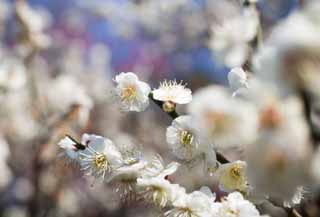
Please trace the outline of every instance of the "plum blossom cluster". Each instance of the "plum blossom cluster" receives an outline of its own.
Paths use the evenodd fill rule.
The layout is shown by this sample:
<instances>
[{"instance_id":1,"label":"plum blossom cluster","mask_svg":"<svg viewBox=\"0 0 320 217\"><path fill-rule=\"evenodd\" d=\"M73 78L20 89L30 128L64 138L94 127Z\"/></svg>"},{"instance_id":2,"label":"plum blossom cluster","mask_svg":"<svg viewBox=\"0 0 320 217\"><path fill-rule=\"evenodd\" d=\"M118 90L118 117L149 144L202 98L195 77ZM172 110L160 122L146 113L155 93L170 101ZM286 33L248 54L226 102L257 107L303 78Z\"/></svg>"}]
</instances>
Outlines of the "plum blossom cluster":
<instances>
[{"instance_id":1,"label":"plum blossom cluster","mask_svg":"<svg viewBox=\"0 0 320 217\"><path fill-rule=\"evenodd\" d=\"M79 165L84 174L103 181L115 187L123 201L144 201L160 208L164 217L220 217L224 216L241 217L249 217L262 216L257 207L266 202L280 201L280 207L293 208L301 204L308 189L317 190L319 186L320 175L319 170L320 159L319 142L319 86L320 78L317 69L320 63L319 46L320 48L319 5L316 1L307 4L303 10L295 12L276 26L264 42L264 46L260 46L260 28L258 11L255 5L256 1L242 1L245 6L237 16L213 24L209 46L224 64L232 68L228 74L229 86L211 85L195 90L194 94L183 82L164 80L157 88L153 88L131 71L119 73L113 80L115 84L111 91L114 101L122 112L142 112L148 110L151 103L158 105L172 120L165 132L167 147L175 161L166 165L160 156L156 155L149 159L147 154L140 150L129 148L102 136L91 134L83 134L80 142L72 136L66 136L58 144L70 159ZM203 184L190 190L172 181L182 167L189 169L200 165L205 169L201 172L206 176L214 178L220 189L212 193L213 185ZM82 100L84 107L91 108L89 100ZM185 113L177 114L180 106L185 106ZM217 197L222 191L225 196ZM79 99L87 99L83 95Z\"/></svg>"}]
</instances>

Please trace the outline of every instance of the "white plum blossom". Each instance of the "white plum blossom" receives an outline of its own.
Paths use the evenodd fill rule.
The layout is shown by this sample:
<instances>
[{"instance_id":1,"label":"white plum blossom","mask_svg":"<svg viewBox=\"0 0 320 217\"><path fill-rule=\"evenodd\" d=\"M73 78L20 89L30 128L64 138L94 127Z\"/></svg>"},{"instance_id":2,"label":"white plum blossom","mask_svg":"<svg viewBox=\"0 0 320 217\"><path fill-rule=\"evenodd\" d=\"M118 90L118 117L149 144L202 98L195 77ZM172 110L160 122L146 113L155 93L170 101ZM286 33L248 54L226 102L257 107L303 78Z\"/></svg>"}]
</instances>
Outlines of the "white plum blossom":
<instances>
[{"instance_id":1,"label":"white plum blossom","mask_svg":"<svg viewBox=\"0 0 320 217\"><path fill-rule=\"evenodd\" d=\"M204 151L201 142L198 138L194 133L192 121L192 117L186 115L184 116L180 116L172 121L172 125L167 128L166 134L167 142L170 148L174 155L180 159L185 160L192 160Z\"/></svg>"},{"instance_id":2,"label":"white plum blossom","mask_svg":"<svg viewBox=\"0 0 320 217\"><path fill-rule=\"evenodd\" d=\"M123 72L121 73L115 77L115 81L117 84L115 91L115 95L116 99L120 104L122 110L127 112L129 111L133 111L140 112L145 110L149 104L149 94L151 90L150 86L146 83L139 80L136 74L129 72L125 73Z\"/></svg>"},{"instance_id":3,"label":"white plum blossom","mask_svg":"<svg viewBox=\"0 0 320 217\"><path fill-rule=\"evenodd\" d=\"M155 99L164 102L171 102L177 104L187 104L191 102L192 100L192 93L190 89L185 87L187 86L182 84L182 82L178 83L174 80L175 81L165 81L161 83L159 88L152 91L153 97Z\"/></svg>"},{"instance_id":4,"label":"white plum blossom","mask_svg":"<svg viewBox=\"0 0 320 217\"><path fill-rule=\"evenodd\" d=\"M257 11L253 8L248 8L243 11L243 14L222 20L221 23L217 23L212 26L211 29L212 36L210 41L209 46L213 51L217 53L217 57L222 59L223 63L230 67L239 67L243 65L247 59L251 51L250 47L249 42L252 41L257 34L259 22Z\"/></svg>"},{"instance_id":5,"label":"white plum blossom","mask_svg":"<svg viewBox=\"0 0 320 217\"><path fill-rule=\"evenodd\" d=\"M245 200L241 194L242 193L236 192L234 192L229 194L226 198L224 198L220 204L218 214L215 216L220 217L227 217L225 216L232 217L260 217L259 211L257 209L252 203L247 200Z\"/></svg>"},{"instance_id":6,"label":"white plum blossom","mask_svg":"<svg viewBox=\"0 0 320 217\"><path fill-rule=\"evenodd\" d=\"M248 186L246 174L246 162L242 161L235 161L235 162L224 164L221 165L216 172L216 174L218 178L220 186L224 191L230 192L235 191L239 191L244 193L248 190Z\"/></svg>"},{"instance_id":7,"label":"white plum blossom","mask_svg":"<svg viewBox=\"0 0 320 217\"><path fill-rule=\"evenodd\" d=\"M142 176L143 172L144 172L143 170L145 167L147 163L147 162L140 160L142 161L139 161L130 165L124 165L114 170L112 175L108 178L107 177L107 182L114 181L131 181L129 180L135 181L138 177Z\"/></svg>"},{"instance_id":8,"label":"white plum blossom","mask_svg":"<svg viewBox=\"0 0 320 217\"><path fill-rule=\"evenodd\" d=\"M185 193L185 189L181 187L177 184L172 184L167 180L161 177L152 177L150 178L138 178L137 181L137 186L142 189L141 192L142 196L144 197L147 202L151 202L160 207L163 208L169 205L174 201L178 199L178 197Z\"/></svg>"},{"instance_id":9,"label":"white plum blossom","mask_svg":"<svg viewBox=\"0 0 320 217\"><path fill-rule=\"evenodd\" d=\"M80 152L79 160L82 170L86 172L86 175L91 175L95 177L104 179L106 174L110 174L123 165L123 160L122 156L120 152L110 139L108 139L101 136L90 134L84 134L82 137L81 143L85 145L86 149Z\"/></svg>"},{"instance_id":10,"label":"white plum blossom","mask_svg":"<svg viewBox=\"0 0 320 217\"><path fill-rule=\"evenodd\" d=\"M233 93L233 96L236 96L239 91L240 93L242 89L244 89L248 88L248 77L246 73L242 68L238 67L234 68L228 73L228 79L229 85Z\"/></svg>"},{"instance_id":11,"label":"white plum blossom","mask_svg":"<svg viewBox=\"0 0 320 217\"><path fill-rule=\"evenodd\" d=\"M176 172L177 169L179 168L180 164L176 162L172 162L169 164L165 166L163 160L160 155L157 155L153 157L153 158L146 166L143 172L142 176L143 178L148 177L160 177L164 178Z\"/></svg>"},{"instance_id":12,"label":"white plum blossom","mask_svg":"<svg viewBox=\"0 0 320 217\"><path fill-rule=\"evenodd\" d=\"M256 109L253 105L240 99L232 98L228 91L225 88L216 86L210 86L205 88L204 88L195 93L193 102L189 105L188 110L193 118L193 122L199 133L200 137L215 145L215 147L223 149L233 147L239 147L250 143L254 141L256 137L258 124L258 117Z\"/></svg>"},{"instance_id":13,"label":"white plum blossom","mask_svg":"<svg viewBox=\"0 0 320 217\"><path fill-rule=\"evenodd\" d=\"M215 199L215 195L208 195L207 188L206 189L205 187L205 192L202 192L204 189L203 187L200 191L195 191L189 194L185 193L179 195L179 198L174 201L173 204L173 208L165 213L164 215L167 217L207 217L216 216L218 212L218 207L220 206L216 203L214 203Z\"/></svg>"}]
</instances>

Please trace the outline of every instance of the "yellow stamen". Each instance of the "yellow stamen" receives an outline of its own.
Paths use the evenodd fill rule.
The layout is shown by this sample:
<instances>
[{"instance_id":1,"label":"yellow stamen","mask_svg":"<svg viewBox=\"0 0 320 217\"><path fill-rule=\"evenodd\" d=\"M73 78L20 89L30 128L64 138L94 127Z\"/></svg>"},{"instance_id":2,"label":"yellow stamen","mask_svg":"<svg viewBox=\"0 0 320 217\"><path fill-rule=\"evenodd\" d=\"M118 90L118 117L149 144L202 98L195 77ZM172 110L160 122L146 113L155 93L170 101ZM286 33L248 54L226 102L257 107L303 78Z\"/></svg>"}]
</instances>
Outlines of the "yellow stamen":
<instances>
[{"instance_id":1,"label":"yellow stamen","mask_svg":"<svg viewBox=\"0 0 320 217\"><path fill-rule=\"evenodd\" d=\"M101 169L106 167L108 163L107 161L107 157L103 154L98 154L95 156L94 163L94 164L97 169Z\"/></svg>"},{"instance_id":2,"label":"yellow stamen","mask_svg":"<svg viewBox=\"0 0 320 217\"><path fill-rule=\"evenodd\" d=\"M121 99L124 101L131 101L135 99L137 95L137 92L135 87L130 85L130 86L125 87L122 91L121 95Z\"/></svg>"}]
</instances>

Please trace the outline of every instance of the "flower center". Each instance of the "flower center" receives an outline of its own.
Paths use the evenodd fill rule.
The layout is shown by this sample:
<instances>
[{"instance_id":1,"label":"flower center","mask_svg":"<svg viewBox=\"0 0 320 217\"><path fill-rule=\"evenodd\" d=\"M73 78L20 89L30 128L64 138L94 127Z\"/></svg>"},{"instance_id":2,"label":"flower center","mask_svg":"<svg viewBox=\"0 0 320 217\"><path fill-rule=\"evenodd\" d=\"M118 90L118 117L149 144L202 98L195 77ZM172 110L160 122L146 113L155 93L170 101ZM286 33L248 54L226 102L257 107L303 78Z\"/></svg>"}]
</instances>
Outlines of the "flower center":
<instances>
[{"instance_id":1,"label":"flower center","mask_svg":"<svg viewBox=\"0 0 320 217\"><path fill-rule=\"evenodd\" d=\"M137 92L135 87L131 85L126 87L122 90L121 97L121 99L124 101L131 101L135 99L137 95Z\"/></svg>"},{"instance_id":2,"label":"flower center","mask_svg":"<svg viewBox=\"0 0 320 217\"><path fill-rule=\"evenodd\" d=\"M180 137L180 141L182 145L186 146L190 146L192 144L194 137L191 133L185 130L181 132Z\"/></svg>"},{"instance_id":3,"label":"flower center","mask_svg":"<svg viewBox=\"0 0 320 217\"><path fill-rule=\"evenodd\" d=\"M238 210L234 210L230 208L227 210L227 214L229 214L228 217L230 215L236 217L238 217L240 214Z\"/></svg>"},{"instance_id":4,"label":"flower center","mask_svg":"<svg viewBox=\"0 0 320 217\"><path fill-rule=\"evenodd\" d=\"M230 169L230 173L231 177L235 180L239 180L241 178L241 174L242 168L239 164L237 164L231 167L233 168Z\"/></svg>"},{"instance_id":5,"label":"flower center","mask_svg":"<svg viewBox=\"0 0 320 217\"><path fill-rule=\"evenodd\" d=\"M102 154L97 154L94 159L94 164L97 169L100 169L105 168L107 164L108 164L106 155Z\"/></svg>"},{"instance_id":6,"label":"flower center","mask_svg":"<svg viewBox=\"0 0 320 217\"><path fill-rule=\"evenodd\" d=\"M263 128L275 128L279 126L281 122L281 115L277 109L276 110L275 106L268 106L262 110L260 117L260 126Z\"/></svg>"},{"instance_id":7,"label":"flower center","mask_svg":"<svg viewBox=\"0 0 320 217\"><path fill-rule=\"evenodd\" d=\"M206 113L206 119L208 122L209 126L211 126L211 130L213 134L218 133L225 131L225 130L228 126L231 120L232 119L225 114L225 113L214 111L210 111Z\"/></svg>"}]
</instances>

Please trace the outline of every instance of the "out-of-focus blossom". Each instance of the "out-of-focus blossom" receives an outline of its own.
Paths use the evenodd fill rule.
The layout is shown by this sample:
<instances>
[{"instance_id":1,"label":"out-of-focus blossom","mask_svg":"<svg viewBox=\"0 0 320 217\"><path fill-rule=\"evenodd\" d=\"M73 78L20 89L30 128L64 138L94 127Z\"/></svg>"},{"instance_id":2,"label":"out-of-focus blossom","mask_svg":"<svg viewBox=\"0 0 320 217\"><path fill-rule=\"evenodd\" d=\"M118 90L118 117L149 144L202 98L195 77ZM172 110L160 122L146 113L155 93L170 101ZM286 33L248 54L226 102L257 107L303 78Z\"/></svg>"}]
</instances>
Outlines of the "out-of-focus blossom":
<instances>
[{"instance_id":1,"label":"out-of-focus blossom","mask_svg":"<svg viewBox=\"0 0 320 217\"><path fill-rule=\"evenodd\" d=\"M239 191L244 193L248 190L248 186L246 174L246 162L242 161L235 161L235 162L224 164L219 167L216 173L217 176L219 180L220 185L222 189L223 190L229 192L235 191Z\"/></svg>"},{"instance_id":2,"label":"out-of-focus blossom","mask_svg":"<svg viewBox=\"0 0 320 217\"><path fill-rule=\"evenodd\" d=\"M248 77L247 75L242 68L233 68L228 74L228 79L229 85L231 89L233 92L233 96L236 96L237 94L237 92L241 92L242 89L248 88Z\"/></svg>"},{"instance_id":3,"label":"out-of-focus blossom","mask_svg":"<svg viewBox=\"0 0 320 217\"><path fill-rule=\"evenodd\" d=\"M106 174L108 174L112 172L116 169L123 165L123 160L122 156L120 152L110 139L95 135L84 134L81 143L87 146L85 150L81 151L79 156L80 164L82 168L86 173L86 175L91 175L95 177L104 179Z\"/></svg>"},{"instance_id":4,"label":"out-of-focus blossom","mask_svg":"<svg viewBox=\"0 0 320 217\"><path fill-rule=\"evenodd\" d=\"M249 43L254 39L257 34L259 23L259 18L256 9L252 8L248 8L243 11L243 13L233 17L229 17L217 23L212 25L211 30L212 36L209 42L210 47L216 54L216 58L223 60L221 61L230 67L239 67L243 65L246 61L250 54L251 50Z\"/></svg>"},{"instance_id":5,"label":"out-of-focus blossom","mask_svg":"<svg viewBox=\"0 0 320 217\"><path fill-rule=\"evenodd\" d=\"M287 19L281 22L275 27L267 40L256 56L256 62L255 66L258 77L264 81L274 83L278 91L285 96L296 92L300 90L306 90L318 96L317 89L319 87L320 77L317 70L320 60L320 55L318 49L320 45L319 35L320 30L312 21L301 12L296 12Z\"/></svg>"},{"instance_id":6,"label":"out-of-focus blossom","mask_svg":"<svg viewBox=\"0 0 320 217\"><path fill-rule=\"evenodd\" d=\"M237 146L245 145L253 142L257 135L258 119L257 111L253 105L239 99L232 98L228 91L222 87L210 86L205 88L204 88L195 93L194 99L188 108L194 120L193 120L196 128L199 133L200 137L205 139L216 146L216 147L224 149Z\"/></svg>"},{"instance_id":7,"label":"out-of-focus blossom","mask_svg":"<svg viewBox=\"0 0 320 217\"><path fill-rule=\"evenodd\" d=\"M115 81L117 84L117 86L115 90L115 96L117 100L120 104L122 110L125 111L133 111L140 112L145 110L149 104L149 98L148 96L151 90L150 86L146 83L139 80L137 76L133 73L132 72L128 72L126 73L121 73L115 77Z\"/></svg>"},{"instance_id":8,"label":"out-of-focus blossom","mask_svg":"<svg viewBox=\"0 0 320 217\"><path fill-rule=\"evenodd\" d=\"M260 122L259 137L256 142L247 148L248 177L249 181L257 190L266 194L276 196L287 200L293 197L294 192L297 187L306 184L310 177L308 170L310 154L309 131L303 116L301 104L297 99L293 98L278 104L272 104L263 108L260 113Z\"/></svg>"},{"instance_id":9,"label":"out-of-focus blossom","mask_svg":"<svg viewBox=\"0 0 320 217\"><path fill-rule=\"evenodd\" d=\"M26 71L25 67L22 62L18 59L13 57L5 57L7 58L3 58L0 62L0 88L1 92L5 92L7 91L21 89L26 83L27 78L26 75Z\"/></svg>"},{"instance_id":10,"label":"out-of-focus blossom","mask_svg":"<svg viewBox=\"0 0 320 217\"><path fill-rule=\"evenodd\" d=\"M166 135L168 144L174 155L180 159L185 160L191 160L198 156L200 154L204 152L204 148L201 146L205 146L204 145L193 132L193 127L192 120L190 116L181 116L172 121L172 125L167 128L167 132Z\"/></svg>"},{"instance_id":11,"label":"out-of-focus blossom","mask_svg":"<svg viewBox=\"0 0 320 217\"><path fill-rule=\"evenodd\" d=\"M154 99L165 102L170 102L178 104L187 104L191 102L192 100L192 93L190 89L185 87L186 86L181 83L183 82L178 83L175 81L163 81L165 82L161 83L159 88L152 91L153 97Z\"/></svg>"},{"instance_id":12,"label":"out-of-focus blossom","mask_svg":"<svg viewBox=\"0 0 320 217\"><path fill-rule=\"evenodd\" d=\"M23 38L25 45L30 44L36 48L47 48L50 44L50 38L44 32L44 30L48 27L49 23L48 19L44 15L44 14L39 11L32 8L24 1L17 1L16 4L16 14L19 22L20 22L22 29Z\"/></svg>"},{"instance_id":13,"label":"out-of-focus blossom","mask_svg":"<svg viewBox=\"0 0 320 217\"><path fill-rule=\"evenodd\" d=\"M48 109L53 112L57 114L65 114L73 110L77 110L77 119L81 125L84 125L87 121L89 117L89 113L93 105L93 101L88 95L85 88L73 77L69 75L60 75L60 76L51 81L46 87L42 87L47 91L47 97Z\"/></svg>"},{"instance_id":14,"label":"out-of-focus blossom","mask_svg":"<svg viewBox=\"0 0 320 217\"><path fill-rule=\"evenodd\" d=\"M143 189L141 193L147 202L151 202L158 206L162 208L169 205L174 201L178 199L181 195L185 193L185 189L181 187L177 184L172 184L167 180L161 177L153 177L149 178L139 178L137 181L137 186Z\"/></svg>"}]
</instances>

